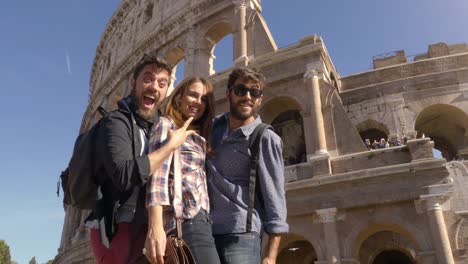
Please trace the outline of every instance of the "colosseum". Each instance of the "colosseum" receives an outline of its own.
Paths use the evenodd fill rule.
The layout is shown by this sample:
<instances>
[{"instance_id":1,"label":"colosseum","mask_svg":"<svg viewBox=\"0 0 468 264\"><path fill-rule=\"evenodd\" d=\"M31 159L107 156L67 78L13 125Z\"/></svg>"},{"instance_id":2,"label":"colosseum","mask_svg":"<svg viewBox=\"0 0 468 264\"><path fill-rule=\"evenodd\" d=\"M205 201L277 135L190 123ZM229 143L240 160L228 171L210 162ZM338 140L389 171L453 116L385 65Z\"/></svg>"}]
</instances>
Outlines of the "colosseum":
<instances>
[{"instance_id":1,"label":"colosseum","mask_svg":"<svg viewBox=\"0 0 468 264\"><path fill-rule=\"evenodd\" d=\"M232 34L233 65L258 67L267 77L268 83L260 113L264 121L271 124L284 141L284 154L289 231L281 241L278 263L340 263L344 264L413 263L468 263L468 114L468 48L466 44L431 43L424 54L408 57L403 50L373 58L373 70L342 77L334 66L323 39L316 35L305 36L297 42L284 48L278 48L262 15L261 0L201 0L141 1L123 0L109 22L97 48L90 78L89 104L83 118L81 129L85 130L99 118L96 107L115 108L116 102L130 91L129 81L132 68L146 52L166 58L174 66L183 60L184 76L197 75L209 76L215 87L217 113L227 110L225 89L230 68L217 72L213 71L214 47L224 37ZM83 221L88 212L65 206L66 213L60 246L54 263L94 263Z\"/></svg>"}]
</instances>

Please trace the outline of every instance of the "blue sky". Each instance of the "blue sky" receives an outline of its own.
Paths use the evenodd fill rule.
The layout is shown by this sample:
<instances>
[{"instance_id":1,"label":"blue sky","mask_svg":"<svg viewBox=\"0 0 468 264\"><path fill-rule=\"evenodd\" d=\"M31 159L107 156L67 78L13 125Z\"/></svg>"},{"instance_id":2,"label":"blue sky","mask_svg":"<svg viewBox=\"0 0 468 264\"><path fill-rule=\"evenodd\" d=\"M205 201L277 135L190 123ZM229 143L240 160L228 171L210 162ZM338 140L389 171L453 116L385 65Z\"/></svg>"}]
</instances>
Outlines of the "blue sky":
<instances>
[{"instance_id":1,"label":"blue sky","mask_svg":"<svg viewBox=\"0 0 468 264\"><path fill-rule=\"evenodd\" d=\"M0 10L0 63L1 91L0 118L2 125L0 131L0 213L0 238L9 243L12 259L24 264L35 255L39 264L55 257L59 245L64 215L61 200L55 193L56 184L60 171L67 165L88 99L89 75L95 51L108 20L120 2L116 0L93 0L65 1L61 0L27 1L3 1ZM443 42L451 44L468 41L468 2L464 0L397 0L391 1L357 0L353 1L337 0L320 1L304 0L281 1L263 0L263 14L279 47L287 46L310 34L318 34L323 38L334 63L342 76L369 70L372 62L372 56L404 48L407 55L426 52L428 44ZM232 52L225 38L214 51L216 56L215 69L220 70L231 64Z\"/></svg>"}]
</instances>

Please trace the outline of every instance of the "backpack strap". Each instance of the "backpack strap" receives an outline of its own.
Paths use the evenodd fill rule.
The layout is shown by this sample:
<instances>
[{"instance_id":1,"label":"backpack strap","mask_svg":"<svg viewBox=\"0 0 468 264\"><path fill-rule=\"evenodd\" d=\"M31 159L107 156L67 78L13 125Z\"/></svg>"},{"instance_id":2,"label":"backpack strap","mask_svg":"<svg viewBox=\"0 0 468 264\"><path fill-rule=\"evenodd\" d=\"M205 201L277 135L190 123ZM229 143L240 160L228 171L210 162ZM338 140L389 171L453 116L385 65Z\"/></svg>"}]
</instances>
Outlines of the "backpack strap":
<instances>
[{"instance_id":1,"label":"backpack strap","mask_svg":"<svg viewBox=\"0 0 468 264\"><path fill-rule=\"evenodd\" d=\"M251 155L249 166L250 167L249 174L249 191L248 204L246 226L246 232L251 232L252 228L252 218L255 199L256 185L256 178L258 177L257 170L258 155L260 142L261 138L263 134L266 129L272 129L271 125L264 123L259 123L254 130L249 139L249 147Z\"/></svg>"}]
</instances>

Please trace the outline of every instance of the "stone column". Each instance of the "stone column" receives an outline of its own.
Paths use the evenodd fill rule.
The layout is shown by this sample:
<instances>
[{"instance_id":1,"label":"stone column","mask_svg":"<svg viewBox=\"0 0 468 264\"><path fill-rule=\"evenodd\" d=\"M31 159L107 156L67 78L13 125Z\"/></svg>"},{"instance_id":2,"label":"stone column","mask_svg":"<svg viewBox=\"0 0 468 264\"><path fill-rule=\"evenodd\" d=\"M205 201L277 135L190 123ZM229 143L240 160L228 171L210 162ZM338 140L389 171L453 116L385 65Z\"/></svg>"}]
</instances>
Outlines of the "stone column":
<instances>
[{"instance_id":1,"label":"stone column","mask_svg":"<svg viewBox=\"0 0 468 264\"><path fill-rule=\"evenodd\" d=\"M240 53L238 57L234 60L235 65L240 66L245 66L248 64L247 47L247 42L246 21L246 7L247 9L246 2L248 0L239 0L237 3L238 24L239 42L238 44L240 49Z\"/></svg>"},{"instance_id":2,"label":"stone column","mask_svg":"<svg viewBox=\"0 0 468 264\"><path fill-rule=\"evenodd\" d=\"M319 82L318 71L314 69L308 69L304 76L305 82L310 94L310 103L311 121L312 130L309 131L309 136L313 137L314 144L315 149L314 154L318 155L327 154L327 148L326 143L325 130L323 118L321 98Z\"/></svg>"},{"instance_id":3,"label":"stone column","mask_svg":"<svg viewBox=\"0 0 468 264\"><path fill-rule=\"evenodd\" d=\"M332 264L341 264L341 260L339 242L338 236L337 225L336 220L337 208L328 208L326 209L322 209L316 210L316 212L320 218L320 221L323 225L324 232L326 244L326 249L327 263Z\"/></svg>"},{"instance_id":4,"label":"stone column","mask_svg":"<svg viewBox=\"0 0 468 264\"><path fill-rule=\"evenodd\" d=\"M304 136L305 144L306 148L307 160L309 160L314 156L315 152L314 144L313 139L305 132L308 131L312 131L313 126L312 123L311 115L310 111L301 111L301 115L303 119L304 133L305 131Z\"/></svg>"},{"instance_id":5,"label":"stone column","mask_svg":"<svg viewBox=\"0 0 468 264\"><path fill-rule=\"evenodd\" d=\"M188 31L186 44L185 57L185 62L184 77L187 77L196 75L204 77L208 77L212 71L211 67L212 57L211 50L205 42L198 41L199 35L198 25L193 25Z\"/></svg>"},{"instance_id":6,"label":"stone column","mask_svg":"<svg viewBox=\"0 0 468 264\"><path fill-rule=\"evenodd\" d=\"M177 79L176 77L177 71L177 65L174 65L172 69L172 73L170 77L171 81L170 86L168 88L166 95L166 97L170 96L170 95L173 91L175 87L175 83Z\"/></svg>"},{"instance_id":7,"label":"stone column","mask_svg":"<svg viewBox=\"0 0 468 264\"><path fill-rule=\"evenodd\" d=\"M429 226L438 261L439 264L454 264L454 260L448 235L442 210L441 205L447 198L445 195L435 194L430 194L428 195L422 195L421 198L425 203L425 208L429 223Z\"/></svg>"}]
</instances>

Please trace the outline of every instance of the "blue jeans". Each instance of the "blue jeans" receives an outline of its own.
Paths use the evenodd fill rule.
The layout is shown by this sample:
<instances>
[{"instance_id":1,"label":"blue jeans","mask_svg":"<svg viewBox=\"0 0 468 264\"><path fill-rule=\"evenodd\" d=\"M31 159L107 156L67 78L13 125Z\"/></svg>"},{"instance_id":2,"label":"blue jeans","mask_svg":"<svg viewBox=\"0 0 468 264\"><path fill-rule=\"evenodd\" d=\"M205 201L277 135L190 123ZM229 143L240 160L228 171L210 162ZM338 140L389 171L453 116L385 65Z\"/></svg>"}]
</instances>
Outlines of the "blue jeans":
<instances>
[{"instance_id":1,"label":"blue jeans","mask_svg":"<svg viewBox=\"0 0 468 264\"><path fill-rule=\"evenodd\" d=\"M211 222L209 214L202 208L200 211L194 218L186 220L182 223L182 237L188 245L197 263L205 264L219 264L220 262L218 255L214 242L211 229Z\"/></svg>"},{"instance_id":2,"label":"blue jeans","mask_svg":"<svg viewBox=\"0 0 468 264\"><path fill-rule=\"evenodd\" d=\"M255 232L248 233L229 234L219 235L214 235L217 250L222 264L257 264L261 263L261 257L260 253L261 249L261 242L259 234Z\"/></svg>"}]
</instances>

